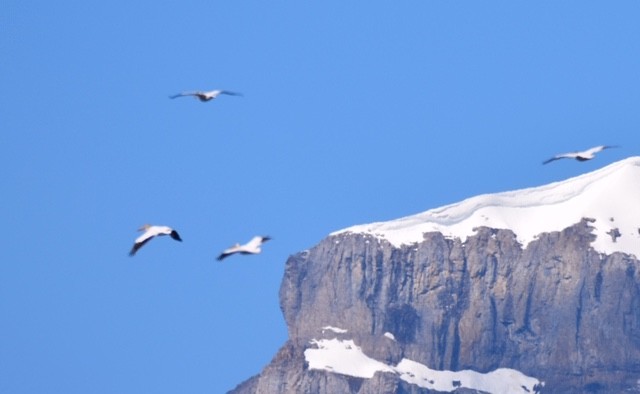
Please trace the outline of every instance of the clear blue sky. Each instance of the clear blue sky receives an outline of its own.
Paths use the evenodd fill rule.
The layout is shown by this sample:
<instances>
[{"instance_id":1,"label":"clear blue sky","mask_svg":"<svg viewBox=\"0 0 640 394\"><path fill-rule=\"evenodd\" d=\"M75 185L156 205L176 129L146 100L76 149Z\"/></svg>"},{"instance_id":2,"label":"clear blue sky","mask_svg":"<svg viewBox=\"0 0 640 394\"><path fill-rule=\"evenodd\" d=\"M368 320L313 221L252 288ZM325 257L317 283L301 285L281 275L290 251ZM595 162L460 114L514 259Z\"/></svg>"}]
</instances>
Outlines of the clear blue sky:
<instances>
[{"instance_id":1,"label":"clear blue sky","mask_svg":"<svg viewBox=\"0 0 640 394\"><path fill-rule=\"evenodd\" d=\"M267 2L263 1L97 2L8 0L0 8L0 180L0 393L221 393L261 371L288 336L277 298L287 256L314 246L330 232L352 225L401 217L480 194L535 186L577 175L640 152L640 6L639 2L541 1ZM127 254L143 223L170 225L181 233L183 244L167 238L151 241L132 259ZM260 256L232 256L221 264L214 259L223 248L258 234L273 236ZM554 154L604 144L620 144L586 163L563 160L542 167L541 162ZM170 100L167 96L181 91L219 88L240 91L245 97L224 96L205 104L189 98Z\"/></svg>"}]
</instances>

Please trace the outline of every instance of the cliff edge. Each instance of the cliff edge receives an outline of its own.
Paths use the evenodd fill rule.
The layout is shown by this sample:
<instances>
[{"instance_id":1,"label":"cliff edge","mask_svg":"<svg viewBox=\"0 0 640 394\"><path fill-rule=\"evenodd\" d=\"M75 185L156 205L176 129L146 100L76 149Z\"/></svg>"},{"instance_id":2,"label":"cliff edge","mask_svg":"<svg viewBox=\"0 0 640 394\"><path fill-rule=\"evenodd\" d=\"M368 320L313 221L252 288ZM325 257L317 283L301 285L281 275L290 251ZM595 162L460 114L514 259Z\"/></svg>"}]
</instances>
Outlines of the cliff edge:
<instances>
[{"instance_id":1,"label":"cliff edge","mask_svg":"<svg viewBox=\"0 0 640 394\"><path fill-rule=\"evenodd\" d=\"M394 221L353 227L330 235L316 246L288 258L279 298L290 337L264 371L230 391L238 393L529 393L640 392L640 275L636 253L640 244L640 211L636 207L640 197L640 158L631 158L597 171L559 183L520 191L475 197L453 205ZM524 220L546 216L548 220L538 220L529 227Z\"/></svg>"}]
</instances>

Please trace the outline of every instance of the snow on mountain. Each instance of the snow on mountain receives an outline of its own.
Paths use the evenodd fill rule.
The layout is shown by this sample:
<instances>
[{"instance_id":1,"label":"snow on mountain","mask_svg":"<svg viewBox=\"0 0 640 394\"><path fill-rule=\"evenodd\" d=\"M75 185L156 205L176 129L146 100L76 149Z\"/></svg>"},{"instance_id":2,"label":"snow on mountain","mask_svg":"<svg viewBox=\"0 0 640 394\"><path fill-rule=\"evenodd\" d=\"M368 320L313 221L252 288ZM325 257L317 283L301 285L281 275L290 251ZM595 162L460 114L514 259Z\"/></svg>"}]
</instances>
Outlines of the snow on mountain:
<instances>
[{"instance_id":1,"label":"snow on mountain","mask_svg":"<svg viewBox=\"0 0 640 394\"><path fill-rule=\"evenodd\" d=\"M323 333L326 331L331 331L335 333L340 334L347 333L348 331L348 330L328 325L329 326L326 326L322 327L322 331Z\"/></svg>"},{"instance_id":2,"label":"snow on mountain","mask_svg":"<svg viewBox=\"0 0 640 394\"><path fill-rule=\"evenodd\" d=\"M318 347L306 349L304 353L306 361L309 363L309 369L320 369L342 374L363 378L372 378L377 371L394 372L393 368L381 362L371 358L365 355L360 348L356 346L353 340L324 339L318 340L313 339L310 344Z\"/></svg>"},{"instance_id":3,"label":"snow on mountain","mask_svg":"<svg viewBox=\"0 0 640 394\"><path fill-rule=\"evenodd\" d=\"M545 384L537 379L529 377L514 369L502 368L484 374L471 370L455 371L441 371L433 370L422 364L405 358L396 366L391 366L371 358L364 354L360 348L356 346L353 340L334 339L311 340L311 345L316 347L309 348L304 351L305 359L309 365L309 369L325 370L330 372L362 378L372 378L376 372L397 373L402 380L421 387L444 392L452 392L460 387L498 394L535 393Z\"/></svg>"},{"instance_id":4,"label":"snow on mountain","mask_svg":"<svg viewBox=\"0 0 640 394\"><path fill-rule=\"evenodd\" d=\"M450 205L394 220L354 226L335 232L331 236L346 232L370 234L387 240L395 246L420 242L425 232L439 232L449 237L457 237L464 241L479 226L513 230L519 242L525 246L541 233L559 231L577 223L583 218L596 219L591 224L594 228L593 232L597 237L591 246L597 251L609 254L617 251L640 256L640 164L640 157L631 157L587 174L542 186L500 193L480 195Z\"/></svg>"}]
</instances>

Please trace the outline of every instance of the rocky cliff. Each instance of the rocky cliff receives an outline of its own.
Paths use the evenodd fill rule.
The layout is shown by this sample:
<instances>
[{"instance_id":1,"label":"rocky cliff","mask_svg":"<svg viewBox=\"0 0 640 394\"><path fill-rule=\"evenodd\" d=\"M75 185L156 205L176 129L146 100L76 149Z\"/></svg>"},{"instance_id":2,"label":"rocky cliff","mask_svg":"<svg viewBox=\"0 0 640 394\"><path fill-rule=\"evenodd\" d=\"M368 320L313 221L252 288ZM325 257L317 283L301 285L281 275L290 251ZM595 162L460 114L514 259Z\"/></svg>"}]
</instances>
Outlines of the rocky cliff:
<instances>
[{"instance_id":1,"label":"rocky cliff","mask_svg":"<svg viewBox=\"0 0 640 394\"><path fill-rule=\"evenodd\" d=\"M480 226L464 237L445 235L441 232L423 232L421 241L397 245L376 234L348 231L333 234L311 249L288 258L280 292L281 307L288 326L289 338L271 362L261 373L238 386L230 393L420 393L453 392L531 393L640 392L640 265L634 255L620 251L605 253L594 249L603 220L585 217L566 228L540 233L524 244L511 229ZM623 231L623 237L634 237L640 244L640 235ZM619 237L609 236L607 242L616 243ZM595 216L603 215L600 202Z\"/></svg>"}]
</instances>

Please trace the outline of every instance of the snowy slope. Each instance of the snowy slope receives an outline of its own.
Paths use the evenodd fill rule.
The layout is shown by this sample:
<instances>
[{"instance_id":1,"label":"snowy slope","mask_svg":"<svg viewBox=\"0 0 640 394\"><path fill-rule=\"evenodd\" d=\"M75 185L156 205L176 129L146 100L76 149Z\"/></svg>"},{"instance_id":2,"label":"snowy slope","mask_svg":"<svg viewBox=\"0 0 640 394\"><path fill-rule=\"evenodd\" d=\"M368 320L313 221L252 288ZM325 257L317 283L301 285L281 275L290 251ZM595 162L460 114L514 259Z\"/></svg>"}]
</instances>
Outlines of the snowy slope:
<instances>
[{"instance_id":1,"label":"snowy slope","mask_svg":"<svg viewBox=\"0 0 640 394\"><path fill-rule=\"evenodd\" d=\"M437 231L449 237L457 237L464 240L474 232L474 228L480 226L513 230L524 247L539 234L545 232L559 231L577 223L583 218L596 219L592 224L597 239L591 244L596 251L609 254L618 251L640 256L640 157L631 157L590 173L563 181L541 186L514 191L476 196L457 203L399 219L356 226L341 230L331 235L349 232L370 234L387 240L397 246L419 242L423 239L423 233ZM618 229L620 236L614 241L608 232Z\"/></svg>"},{"instance_id":2,"label":"snowy slope","mask_svg":"<svg viewBox=\"0 0 640 394\"><path fill-rule=\"evenodd\" d=\"M535 378L527 376L514 369L502 368L486 373L481 373L471 370L455 371L440 371L431 369L420 363L405 358L396 366L392 366L368 357L352 340L334 339L311 340L310 347L303 352L310 369L323 370L340 374L363 378L372 378L376 372L383 372L397 374L402 380L421 387L444 392L452 392L461 387L497 394L536 393L545 384Z\"/></svg>"}]
</instances>

